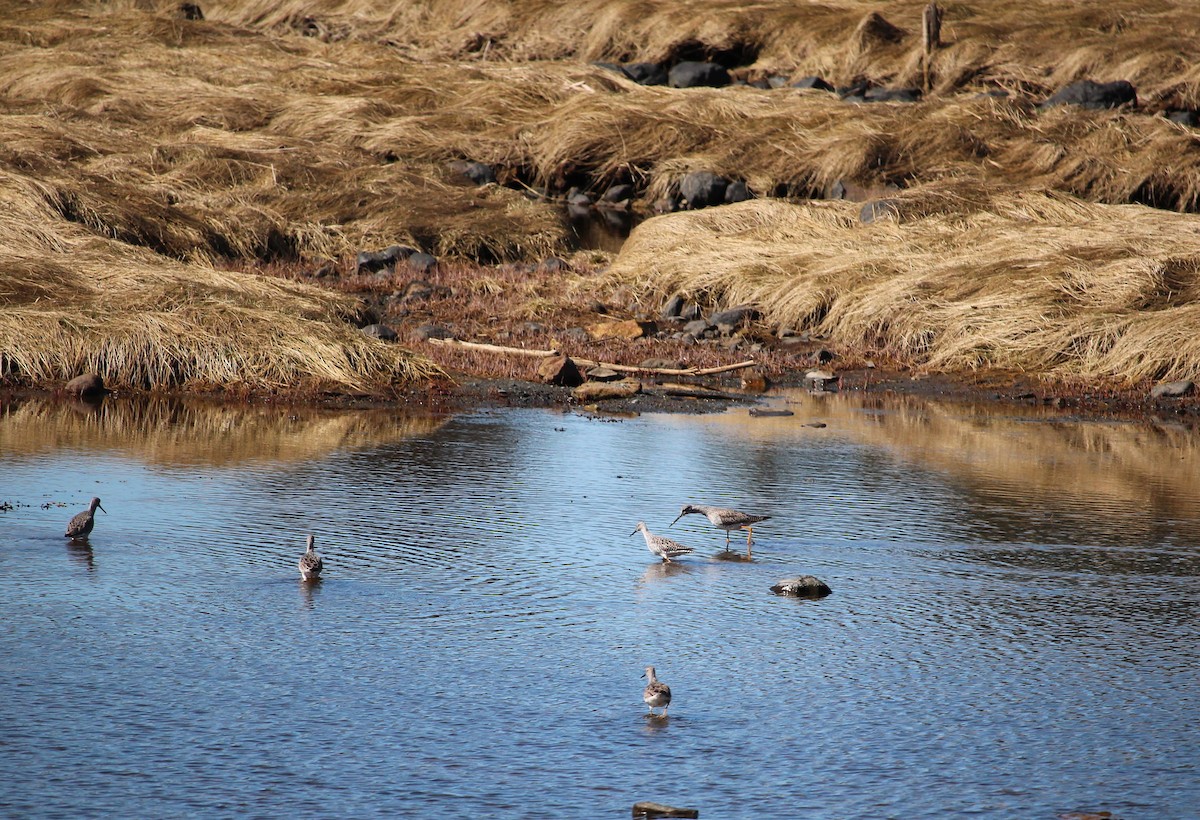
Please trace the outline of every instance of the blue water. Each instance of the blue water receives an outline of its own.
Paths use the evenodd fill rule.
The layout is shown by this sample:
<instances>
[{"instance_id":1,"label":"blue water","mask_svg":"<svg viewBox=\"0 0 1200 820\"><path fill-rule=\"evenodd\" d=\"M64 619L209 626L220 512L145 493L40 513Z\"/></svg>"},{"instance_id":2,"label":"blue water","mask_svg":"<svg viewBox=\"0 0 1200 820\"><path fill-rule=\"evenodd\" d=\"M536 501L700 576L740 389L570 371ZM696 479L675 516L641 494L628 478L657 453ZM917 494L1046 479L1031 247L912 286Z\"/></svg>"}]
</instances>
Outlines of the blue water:
<instances>
[{"instance_id":1,"label":"blue water","mask_svg":"<svg viewBox=\"0 0 1200 820\"><path fill-rule=\"evenodd\" d=\"M1113 443L1098 449L1070 431L1048 450L1046 422L928 416L980 445L932 458L920 407L857 409L849 398L825 429L801 428L805 413L766 425L709 417L649 416L617 421L528 409L481 411L375 435L369 423L341 442L322 418L229 415L226 426L273 424L286 429L259 453L218 440L191 416L119 427L9 407L0 418L0 499L16 506L0 514L0 762L6 774L0 813L15 817L626 817L640 799L698 808L704 818L1054 817L1066 811L1110 811L1122 819L1200 817L1200 624L1196 497L1187 472L1164 456L1161 473L1122 481ZM684 502L723 504L774 516L755 529L753 560L697 515L667 527ZM767 587L801 572L820 576L835 592L819 602L777 598ZM632 530L638 521L697 550L673 565L659 564ZM674 691L668 719L647 718L639 675L650 664ZM69 545L61 530L93 494L105 505L87 545ZM302 586L295 565L310 531L326 561L325 580ZM1027 469L988 461L1003 451L1032 453ZM1164 451L1191 458L1190 433L1174 433ZM1109 426L1082 438L1125 441L1129 431Z\"/></svg>"}]
</instances>

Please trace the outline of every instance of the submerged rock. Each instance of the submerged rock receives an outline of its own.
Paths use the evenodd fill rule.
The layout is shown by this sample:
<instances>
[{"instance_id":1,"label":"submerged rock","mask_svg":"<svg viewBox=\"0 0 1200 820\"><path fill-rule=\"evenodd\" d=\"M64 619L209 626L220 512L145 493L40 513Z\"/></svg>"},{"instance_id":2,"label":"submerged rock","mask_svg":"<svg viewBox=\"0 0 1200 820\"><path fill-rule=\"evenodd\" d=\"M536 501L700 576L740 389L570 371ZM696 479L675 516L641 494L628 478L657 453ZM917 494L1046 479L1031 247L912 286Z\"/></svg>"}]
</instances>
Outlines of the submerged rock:
<instances>
[{"instance_id":1,"label":"submerged rock","mask_svg":"<svg viewBox=\"0 0 1200 820\"><path fill-rule=\"evenodd\" d=\"M819 598L831 594L831 589L822 581L811 575L805 575L782 580L770 588L774 594L793 597Z\"/></svg>"},{"instance_id":2,"label":"submerged rock","mask_svg":"<svg viewBox=\"0 0 1200 820\"><path fill-rule=\"evenodd\" d=\"M651 801L640 801L632 806L632 818L699 818L699 809L675 807Z\"/></svg>"}]
</instances>

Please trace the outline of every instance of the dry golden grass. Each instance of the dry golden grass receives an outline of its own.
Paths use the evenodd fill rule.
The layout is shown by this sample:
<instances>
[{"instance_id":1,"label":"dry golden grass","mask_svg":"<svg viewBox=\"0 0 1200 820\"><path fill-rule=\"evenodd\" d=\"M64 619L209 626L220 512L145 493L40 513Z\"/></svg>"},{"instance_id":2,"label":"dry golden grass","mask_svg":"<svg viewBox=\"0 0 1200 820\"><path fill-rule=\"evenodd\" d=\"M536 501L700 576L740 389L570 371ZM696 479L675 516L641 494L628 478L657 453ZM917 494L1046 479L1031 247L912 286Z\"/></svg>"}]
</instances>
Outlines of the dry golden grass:
<instances>
[{"instance_id":1,"label":"dry golden grass","mask_svg":"<svg viewBox=\"0 0 1200 820\"><path fill-rule=\"evenodd\" d=\"M825 332L840 345L870 349L935 370L1014 369L1063 378L1169 379L1198 377L1200 342L1193 331L1200 319L1200 227L1193 218L1142 207L1087 204L1058 194L1023 192L989 199L977 198L957 212L922 215L923 191L897 197L900 219L863 224L857 220L858 206L845 203L789 204L768 200L650 219L635 230L609 272L611 286L633 286L651 306L679 291L714 306L752 303L762 311L767 323Z\"/></svg>"},{"instance_id":2,"label":"dry golden grass","mask_svg":"<svg viewBox=\"0 0 1200 820\"><path fill-rule=\"evenodd\" d=\"M1071 374L1112 373L1128 380L1186 372L1191 348L1179 336L1191 306L1178 295L1163 310L1136 306L1154 287L1117 299L1146 235L1113 257L1082 244L1085 238L1110 249L1112 217L1103 216L1091 235L1087 207L1051 197L1026 197L1018 207L1039 209L1038 231L1071 234L1075 262L1050 252L1056 290L1028 300L1024 322L954 310L965 298L941 293L949 274L915 284L912 270L986 269L994 293L1041 287L1011 248L1026 235L993 207L973 211L976 191L1006 188L1061 191L1098 203L1146 202L1183 212L1200 209L1200 141L1195 132L1146 113L1033 108L1031 102L1078 77L1132 80L1149 110L1200 105L1199 7L1183 2L1118 0L1103 7L1038 0L1010 10L948 6L932 98L917 105L850 105L824 93L747 88L677 90L640 87L586 61L740 54L742 76L821 74L839 85L863 78L895 86L917 82L921 2L709 3L701 16L690 3L433 0L419 4L285 0L202 3L207 20L184 21L165 0L0 2L0 297L9 309L0 324L4 377L35 384L94 368L119 385L290 389L330 384L358 390L433 373L429 365L362 338L340 320L350 311L344 299L215 269L284 260L345 263L359 250L403 242L451 259L516 262L568 251L568 229L555 203L525 195L524 186L588 185L595 191L628 176L653 199L671 191L681 173L698 167L746 178L759 193L778 187L818 194L839 180L909 187L907 218L950 224L935 240L899 243L907 269L841 229L816 253L866 273L867 291L833 268L818 277L820 299L769 288L772 311L840 334L937 368L1006 363ZM714 292L759 292L761 273L788 269L789 244L766 226L743 232L746 212L794 213L765 203L681 220L759 238L731 248L693 242L747 282L700 283ZM454 177L447 164L462 157L496 165L503 184L475 188ZM564 297L516 290L505 321L542 317ZM879 38L863 22L876 12L904 31L894 42ZM977 99L977 89L1019 91L1011 100ZM681 246L662 247L655 264L676 264ZM984 242L991 218L1008 240ZM810 213L849 214L846 208L809 206ZM914 308L893 317L895 293ZM1141 215L1129 223L1144 232L1156 229Z\"/></svg>"}]
</instances>

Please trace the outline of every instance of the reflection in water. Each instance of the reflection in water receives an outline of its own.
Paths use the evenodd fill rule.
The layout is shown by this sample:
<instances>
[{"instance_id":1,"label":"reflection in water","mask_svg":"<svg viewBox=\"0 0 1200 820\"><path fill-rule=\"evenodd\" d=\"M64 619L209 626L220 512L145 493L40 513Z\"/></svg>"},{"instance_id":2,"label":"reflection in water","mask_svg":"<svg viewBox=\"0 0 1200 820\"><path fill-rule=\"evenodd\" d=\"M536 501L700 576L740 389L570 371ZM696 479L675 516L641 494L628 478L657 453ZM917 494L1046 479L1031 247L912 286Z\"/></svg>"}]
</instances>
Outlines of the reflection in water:
<instances>
[{"instance_id":1,"label":"reflection in water","mask_svg":"<svg viewBox=\"0 0 1200 820\"><path fill-rule=\"evenodd\" d=\"M318 457L339 449L428 434L443 424L446 419L431 416L399 414L389 409L350 412L301 407L234 405L166 397L136 397L116 399L110 397L94 402L65 401L37 398L0 400L0 451L8 455L46 453L68 448L89 451L127 451L152 462L176 467L192 465L230 466L257 459L298 462Z\"/></svg>"},{"instance_id":2,"label":"reflection in water","mask_svg":"<svg viewBox=\"0 0 1200 820\"><path fill-rule=\"evenodd\" d=\"M84 539L69 539L67 542L67 549L68 559L73 563L86 568L88 572L94 571L94 556L92 547L86 538Z\"/></svg>"},{"instance_id":3,"label":"reflection in water","mask_svg":"<svg viewBox=\"0 0 1200 820\"><path fill-rule=\"evenodd\" d=\"M313 610L315 600L321 589L322 579L319 578L314 580L299 580L299 584L302 600L302 605L305 610Z\"/></svg>"},{"instance_id":4,"label":"reflection in water","mask_svg":"<svg viewBox=\"0 0 1200 820\"><path fill-rule=\"evenodd\" d=\"M796 418L646 416L616 424L540 411L491 411L423 422L367 413L128 407L109 400L90 418L53 406L8 405L0 419L0 476L29 499L0 514L0 558L21 572L0 573L0 697L6 705L0 755L9 776L4 811L15 816L124 816L321 815L334 803L345 816L614 817L640 798L700 807L706 817L1049 817L1084 804L1125 816L1186 817L1200 801L1194 715L1200 706L1199 661L1196 443L1183 433L1117 425L1069 425L980 416L969 409L847 394L819 399L795 395ZM702 551L665 565L627 536L635 520L664 531L686 497L773 514L748 561L707 524L679 525L679 537ZM31 502L111 497L115 513L94 537L103 572L83 573L84 554L61 554L62 511ZM296 588L298 545L315 530L336 560L328 580ZM646 720L639 673L649 664L662 671L674 693L670 720ZM820 602L779 600L771 584L812 573L835 590Z\"/></svg>"}]
</instances>

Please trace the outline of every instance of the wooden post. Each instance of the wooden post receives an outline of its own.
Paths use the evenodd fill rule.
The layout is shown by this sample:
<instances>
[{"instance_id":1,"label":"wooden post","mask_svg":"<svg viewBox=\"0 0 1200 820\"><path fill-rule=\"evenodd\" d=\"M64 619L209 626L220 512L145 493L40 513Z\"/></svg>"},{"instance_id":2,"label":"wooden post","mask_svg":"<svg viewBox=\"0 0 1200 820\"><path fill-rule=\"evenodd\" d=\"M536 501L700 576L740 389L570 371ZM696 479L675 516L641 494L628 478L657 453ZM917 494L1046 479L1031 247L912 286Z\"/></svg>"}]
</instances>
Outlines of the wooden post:
<instances>
[{"instance_id":1,"label":"wooden post","mask_svg":"<svg viewBox=\"0 0 1200 820\"><path fill-rule=\"evenodd\" d=\"M942 11L934 1L925 7L923 14L923 91L927 94L931 89L931 64L933 51L940 45L940 31L942 19Z\"/></svg>"}]
</instances>

